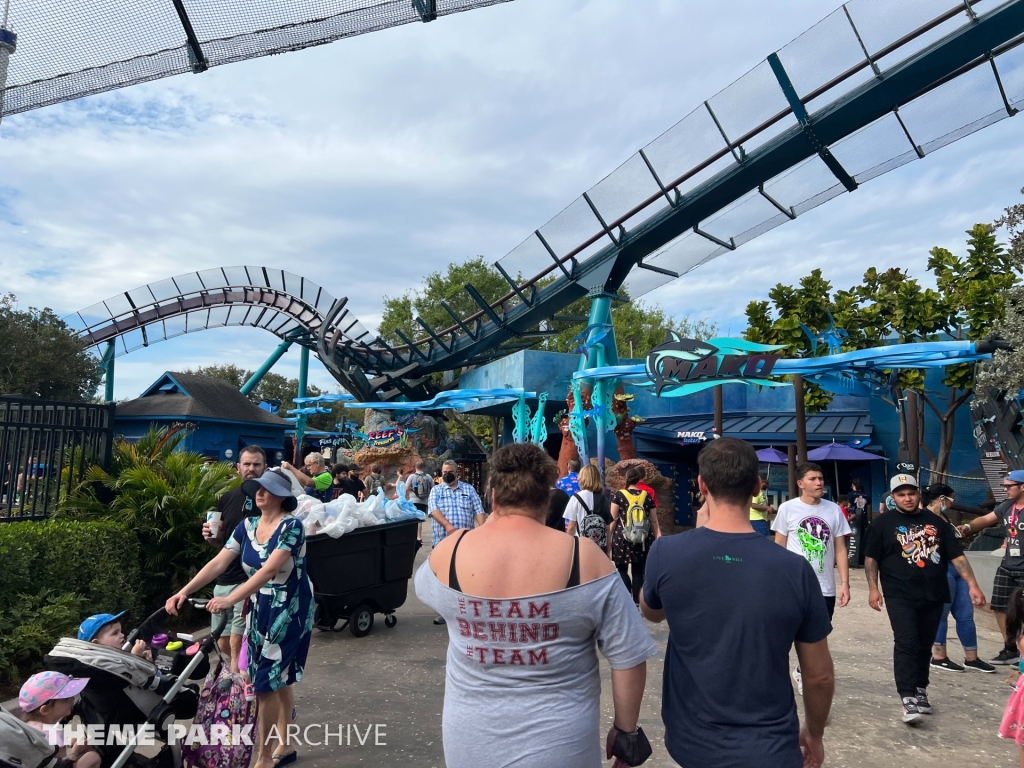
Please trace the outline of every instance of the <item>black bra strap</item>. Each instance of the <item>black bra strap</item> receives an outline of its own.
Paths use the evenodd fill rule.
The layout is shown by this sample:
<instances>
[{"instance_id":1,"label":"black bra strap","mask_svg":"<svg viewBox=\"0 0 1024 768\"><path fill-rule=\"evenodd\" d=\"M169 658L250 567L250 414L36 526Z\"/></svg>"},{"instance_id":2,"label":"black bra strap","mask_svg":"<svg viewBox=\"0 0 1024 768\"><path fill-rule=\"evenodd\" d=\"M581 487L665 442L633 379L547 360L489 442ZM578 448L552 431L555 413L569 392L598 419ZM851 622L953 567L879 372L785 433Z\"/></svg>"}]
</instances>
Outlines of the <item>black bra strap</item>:
<instances>
[{"instance_id":1,"label":"black bra strap","mask_svg":"<svg viewBox=\"0 0 1024 768\"><path fill-rule=\"evenodd\" d=\"M454 590L461 593L462 591L458 580L456 568L456 554L461 542L468 530L464 530L454 546L449 569L449 587Z\"/></svg>"},{"instance_id":2,"label":"black bra strap","mask_svg":"<svg viewBox=\"0 0 1024 768\"><path fill-rule=\"evenodd\" d=\"M575 587L580 585L579 537L574 537L573 544L574 549L569 578L566 587L567 588ZM462 592L457 575L456 564L456 559L457 551L465 535L469 531L464 531L454 546L449 569L449 588L461 593Z\"/></svg>"},{"instance_id":3,"label":"black bra strap","mask_svg":"<svg viewBox=\"0 0 1024 768\"><path fill-rule=\"evenodd\" d=\"M572 562L569 579L566 588L566 589L580 585L579 543L580 539L578 537L574 537L574 549Z\"/></svg>"}]
</instances>

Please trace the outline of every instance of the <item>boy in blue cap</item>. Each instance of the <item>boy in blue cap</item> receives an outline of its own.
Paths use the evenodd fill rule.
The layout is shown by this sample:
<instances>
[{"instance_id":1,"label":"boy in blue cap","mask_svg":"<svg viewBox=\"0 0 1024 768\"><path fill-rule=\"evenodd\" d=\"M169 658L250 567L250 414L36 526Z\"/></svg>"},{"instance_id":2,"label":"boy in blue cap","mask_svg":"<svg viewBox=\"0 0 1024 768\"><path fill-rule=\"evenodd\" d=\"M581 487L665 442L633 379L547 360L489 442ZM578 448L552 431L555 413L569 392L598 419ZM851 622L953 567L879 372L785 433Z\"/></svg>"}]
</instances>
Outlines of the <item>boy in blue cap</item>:
<instances>
[{"instance_id":1,"label":"boy in blue cap","mask_svg":"<svg viewBox=\"0 0 1024 768\"><path fill-rule=\"evenodd\" d=\"M99 614L88 617L80 626L77 638L82 641L90 642L109 647L121 649L125 642L125 636L123 632L120 620L127 612L123 611L117 614ZM131 650L132 654L148 660L152 660L152 656L145 641L137 639Z\"/></svg>"},{"instance_id":2,"label":"boy in blue cap","mask_svg":"<svg viewBox=\"0 0 1024 768\"><path fill-rule=\"evenodd\" d=\"M998 665L1011 665L1019 662L1016 638L1008 638L1006 631L1006 614L1010 597L1015 588L1024 586L1024 537L1021 530L1024 526L1024 470L1013 470L1002 481L1002 487L1006 494L1006 500L995 507L994 511L959 527L962 535L967 536L989 527L1002 524L1006 531L1005 553L994 579L991 596L991 609L995 616L1004 640L1004 649L989 662Z\"/></svg>"}]
</instances>

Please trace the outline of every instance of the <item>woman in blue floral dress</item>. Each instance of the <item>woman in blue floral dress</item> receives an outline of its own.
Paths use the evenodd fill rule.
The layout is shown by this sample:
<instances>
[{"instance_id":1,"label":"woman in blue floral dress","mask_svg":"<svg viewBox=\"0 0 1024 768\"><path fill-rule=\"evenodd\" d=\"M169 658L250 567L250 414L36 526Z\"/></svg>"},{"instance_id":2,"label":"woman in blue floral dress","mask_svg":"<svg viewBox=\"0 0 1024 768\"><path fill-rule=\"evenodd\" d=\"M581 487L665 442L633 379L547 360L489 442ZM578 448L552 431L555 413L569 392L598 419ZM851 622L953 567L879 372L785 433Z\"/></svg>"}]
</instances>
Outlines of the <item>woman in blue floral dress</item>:
<instances>
[{"instance_id":1,"label":"woman in blue floral dress","mask_svg":"<svg viewBox=\"0 0 1024 768\"><path fill-rule=\"evenodd\" d=\"M260 755L252 768L278 768L296 760L296 750L291 744L280 744L277 737L288 733L294 699L291 686L302 678L313 625L314 603L305 561L305 535L301 521L289 515L296 505L289 481L276 471L267 471L261 478L245 481L242 489L255 499L261 515L243 520L217 555L180 592L168 599L165 607L173 616L189 595L212 581L236 558L241 557L242 568L250 578L225 597L215 598L208 603L208 611L219 612L243 600L251 601L247 630L248 674L253 682L259 705Z\"/></svg>"}]
</instances>

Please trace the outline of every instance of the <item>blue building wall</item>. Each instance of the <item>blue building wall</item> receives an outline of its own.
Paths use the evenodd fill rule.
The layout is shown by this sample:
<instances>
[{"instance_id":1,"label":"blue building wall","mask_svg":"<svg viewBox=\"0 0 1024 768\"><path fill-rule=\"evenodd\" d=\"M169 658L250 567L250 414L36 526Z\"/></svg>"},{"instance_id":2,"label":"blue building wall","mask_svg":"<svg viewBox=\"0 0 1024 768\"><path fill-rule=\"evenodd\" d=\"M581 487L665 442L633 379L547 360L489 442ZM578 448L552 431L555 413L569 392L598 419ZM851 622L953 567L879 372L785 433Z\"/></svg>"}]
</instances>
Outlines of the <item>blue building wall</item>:
<instances>
[{"instance_id":1,"label":"blue building wall","mask_svg":"<svg viewBox=\"0 0 1024 768\"><path fill-rule=\"evenodd\" d=\"M547 416L551 417L564 407L571 379L579 364L579 355L523 350L466 373L459 380L459 388L522 388L527 391L548 392ZM874 462L870 478L863 478L877 489L884 486L886 477L895 471L894 466L899 456L899 422L895 408L881 397L835 396L827 412L859 411L869 413L873 426L871 441L889 458L888 462ZM723 409L725 413L790 412L794 410L794 394L791 387L761 388L739 384L723 385ZM686 397L660 398L639 388L627 387L627 391L636 395L630 406L631 414L646 418L665 416L707 415L713 413L713 390L709 389ZM950 472L955 475L982 476L979 460L971 438L973 427L969 408L966 403L956 414L956 437L950 461ZM942 385L943 371L937 370L927 373L926 391L936 404L947 402L949 390ZM937 448L939 437L939 422L930 411L926 417L925 443ZM618 459L615 439L609 435L606 452L613 461ZM596 445L596 432L591 428L588 434L588 444L593 452ZM506 419L507 440L511 441L511 419ZM642 360L621 360L622 364L642 363ZM557 433L557 427L549 421L549 433Z\"/></svg>"},{"instance_id":2,"label":"blue building wall","mask_svg":"<svg viewBox=\"0 0 1024 768\"><path fill-rule=\"evenodd\" d=\"M198 453L221 461L237 461L239 448L251 443L259 444L267 453L268 462L271 466L279 464L282 458L276 455L279 451L283 451L285 428L265 424L196 418L189 418L190 422L196 424L196 428L187 435L180 445L181 449ZM184 417L177 416L164 419L157 417L115 417L114 433L134 441L146 434L151 427L159 428L182 422ZM225 450L232 450L232 457L226 456Z\"/></svg>"}]
</instances>

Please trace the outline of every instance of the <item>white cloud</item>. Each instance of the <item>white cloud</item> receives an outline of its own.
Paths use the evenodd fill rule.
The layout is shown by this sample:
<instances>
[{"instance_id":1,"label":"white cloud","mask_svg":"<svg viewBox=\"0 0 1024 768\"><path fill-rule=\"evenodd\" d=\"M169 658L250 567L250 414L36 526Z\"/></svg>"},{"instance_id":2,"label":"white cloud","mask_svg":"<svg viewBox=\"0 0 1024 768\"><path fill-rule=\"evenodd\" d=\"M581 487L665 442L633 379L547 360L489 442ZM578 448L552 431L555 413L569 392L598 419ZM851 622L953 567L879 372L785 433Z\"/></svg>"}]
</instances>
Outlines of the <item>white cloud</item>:
<instances>
[{"instance_id":1,"label":"white cloud","mask_svg":"<svg viewBox=\"0 0 1024 768\"><path fill-rule=\"evenodd\" d=\"M280 268L305 275L339 296L370 326L380 319L380 298L416 287L426 272L479 253L496 260L635 152L708 98L834 9L834 0L796 0L779 5L736 0L704 5L657 0L518 0L504 5L398 28L292 54L221 67L198 76L182 76L5 119L0 134L0 289L14 291L24 304L48 305L67 313L141 284L191 270L246 263ZM739 333L746 303L820 265L835 285L849 285L870 264L900 264L922 273L928 248L937 244L960 249L963 230L1016 200L1024 162L1015 121L1007 121L840 197L650 295L675 313L711 318ZM277 340L250 328L189 335L132 354L118 363L117 397L133 397L163 370L229 360L253 368L271 352ZM280 362L282 373L295 369L297 353ZM327 386L331 379L319 366L313 382Z\"/></svg>"}]
</instances>

